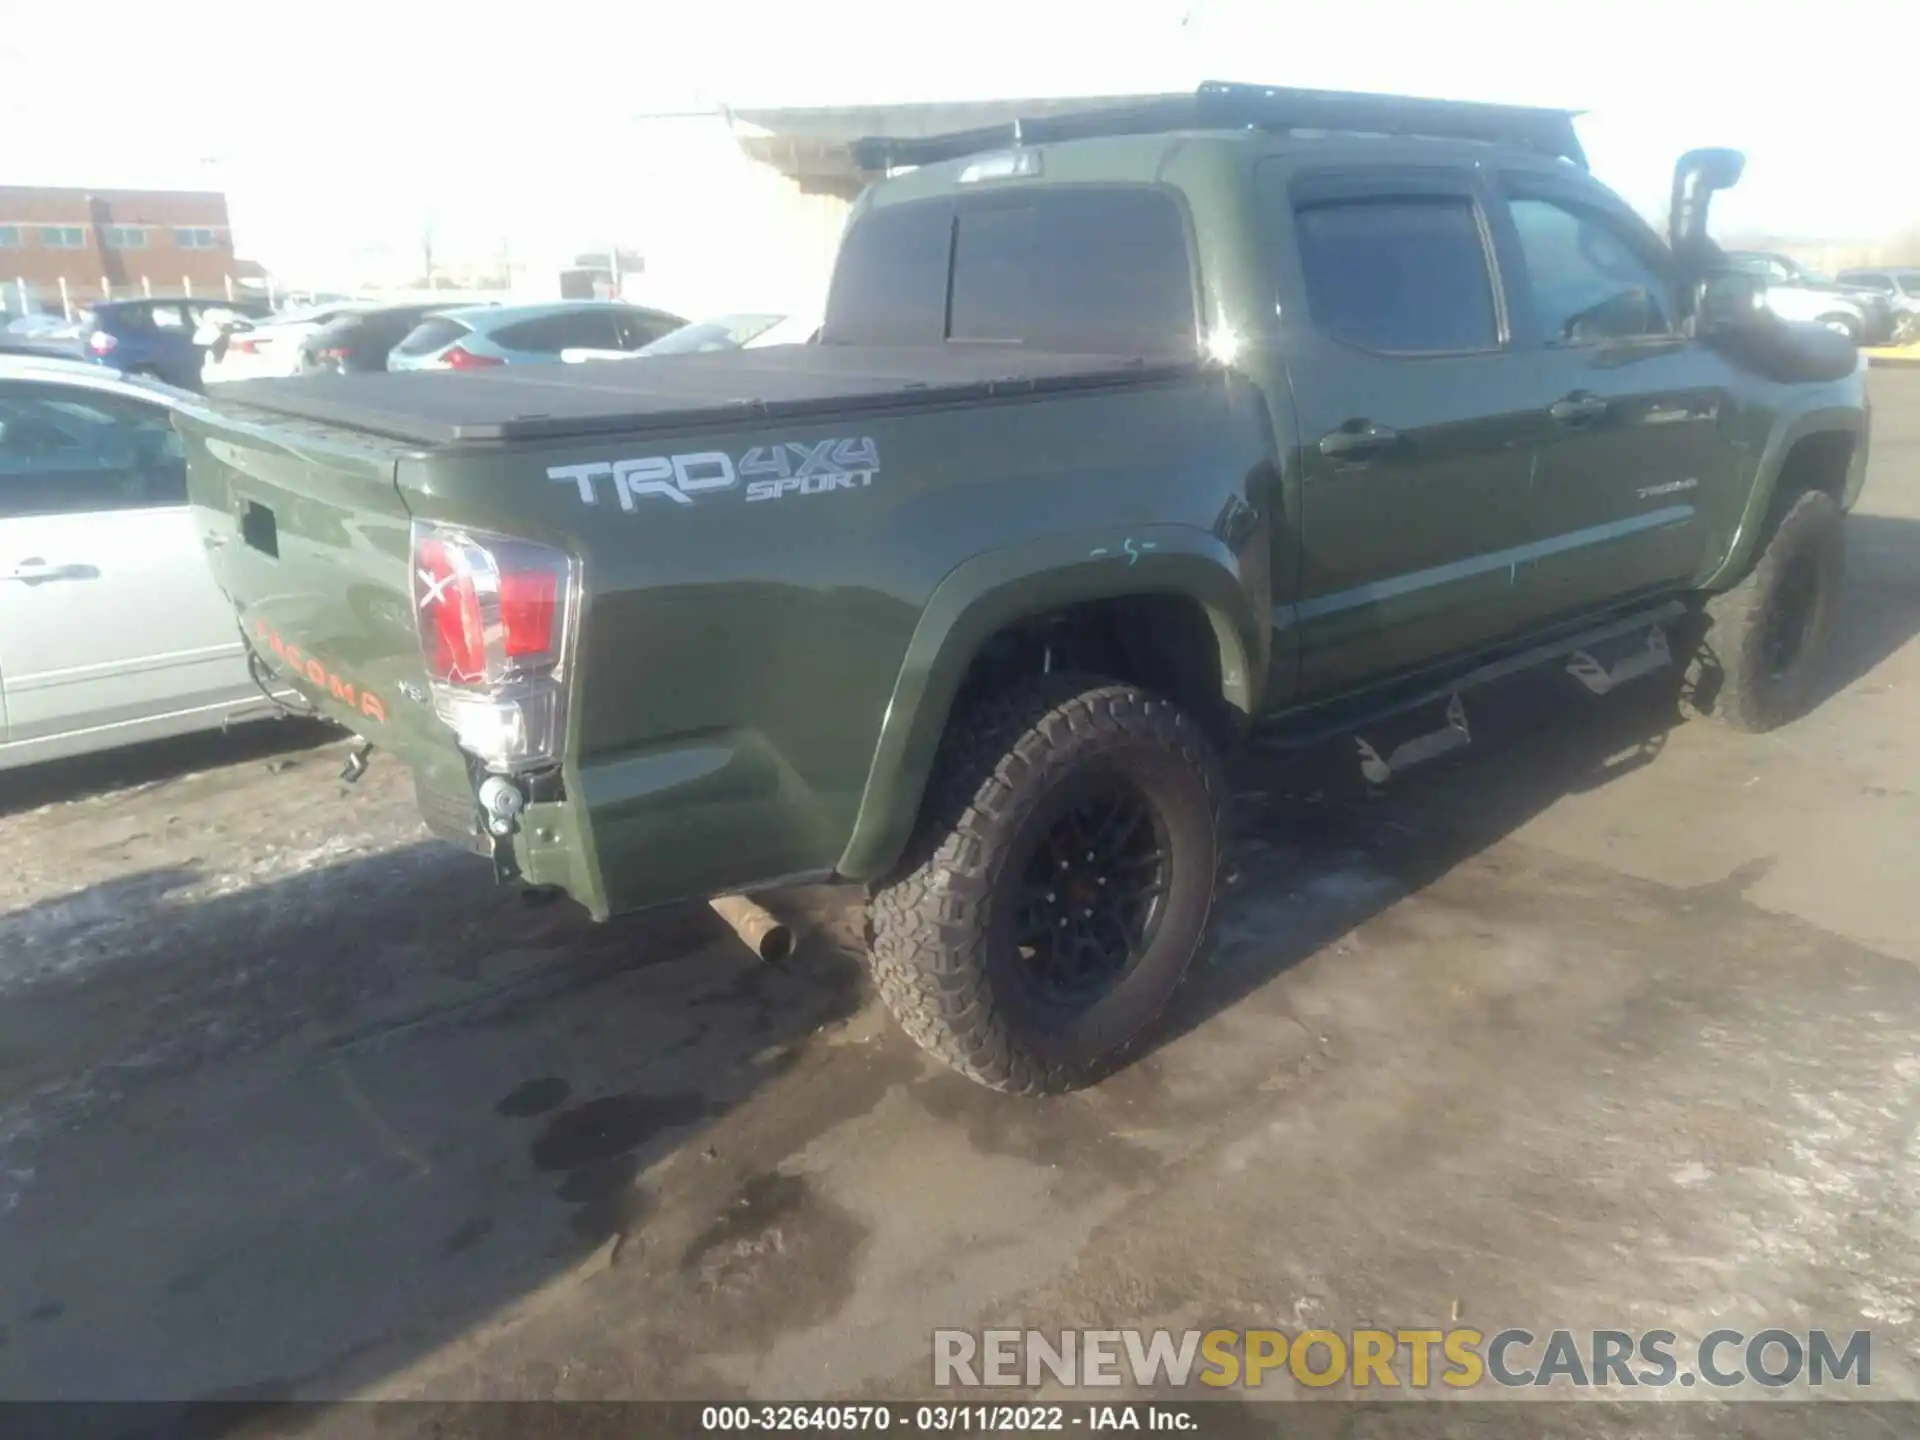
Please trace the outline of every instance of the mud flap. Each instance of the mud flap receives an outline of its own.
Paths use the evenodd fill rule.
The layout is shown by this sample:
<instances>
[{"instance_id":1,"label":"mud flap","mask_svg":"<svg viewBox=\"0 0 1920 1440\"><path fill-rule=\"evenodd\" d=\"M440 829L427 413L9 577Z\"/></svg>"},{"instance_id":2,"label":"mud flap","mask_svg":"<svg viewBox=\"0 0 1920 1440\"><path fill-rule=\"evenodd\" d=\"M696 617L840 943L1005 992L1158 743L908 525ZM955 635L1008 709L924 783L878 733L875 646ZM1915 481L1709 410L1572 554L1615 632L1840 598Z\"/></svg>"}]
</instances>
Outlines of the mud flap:
<instances>
[{"instance_id":1,"label":"mud flap","mask_svg":"<svg viewBox=\"0 0 1920 1440\"><path fill-rule=\"evenodd\" d=\"M1385 756L1365 736L1355 735L1362 777L1369 783L1377 786L1386 784L1391 777L1419 764L1471 744L1471 734L1461 696L1456 693L1447 702L1442 726L1417 734L1393 746Z\"/></svg>"}]
</instances>

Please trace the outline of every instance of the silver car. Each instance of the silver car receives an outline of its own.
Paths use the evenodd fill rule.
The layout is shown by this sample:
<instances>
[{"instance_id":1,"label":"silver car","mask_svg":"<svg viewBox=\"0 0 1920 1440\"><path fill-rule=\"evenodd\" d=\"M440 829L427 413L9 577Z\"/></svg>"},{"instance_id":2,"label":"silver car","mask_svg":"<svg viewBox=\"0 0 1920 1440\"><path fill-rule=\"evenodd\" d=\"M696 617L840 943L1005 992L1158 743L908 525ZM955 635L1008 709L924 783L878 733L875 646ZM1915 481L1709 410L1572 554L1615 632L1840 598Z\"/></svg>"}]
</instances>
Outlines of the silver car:
<instances>
[{"instance_id":1,"label":"silver car","mask_svg":"<svg viewBox=\"0 0 1920 1440\"><path fill-rule=\"evenodd\" d=\"M271 715L275 707L251 677L233 610L213 581L186 500L184 450L170 420L174 405L192 398L157 382L135 379L83 362L0 355L0 769Z\"/></svg>"}]
</instances>

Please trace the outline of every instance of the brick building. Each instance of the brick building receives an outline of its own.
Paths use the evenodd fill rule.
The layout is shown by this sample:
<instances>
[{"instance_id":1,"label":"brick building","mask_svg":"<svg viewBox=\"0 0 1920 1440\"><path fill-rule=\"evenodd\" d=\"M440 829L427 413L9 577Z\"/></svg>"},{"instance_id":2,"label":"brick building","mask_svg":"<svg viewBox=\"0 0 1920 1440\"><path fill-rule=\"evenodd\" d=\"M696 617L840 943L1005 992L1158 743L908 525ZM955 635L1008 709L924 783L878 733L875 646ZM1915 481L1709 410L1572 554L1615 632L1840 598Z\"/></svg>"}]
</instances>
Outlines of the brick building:
<instances>
[{"instance_id":1,"label":"brick building","mask_svg":"<svg viewBox=\"0 0 1920 1440\"><path fill-rule=\"evenodd\" d=\"M246 276L260 274L258 265L236 261L225 195L217 192L109 190L0 186L0 290L9 309L20 310L22 287L42 308L59 308L63 279L71 304L145 293L219 295Z\"/></svg>"}]
</instances>

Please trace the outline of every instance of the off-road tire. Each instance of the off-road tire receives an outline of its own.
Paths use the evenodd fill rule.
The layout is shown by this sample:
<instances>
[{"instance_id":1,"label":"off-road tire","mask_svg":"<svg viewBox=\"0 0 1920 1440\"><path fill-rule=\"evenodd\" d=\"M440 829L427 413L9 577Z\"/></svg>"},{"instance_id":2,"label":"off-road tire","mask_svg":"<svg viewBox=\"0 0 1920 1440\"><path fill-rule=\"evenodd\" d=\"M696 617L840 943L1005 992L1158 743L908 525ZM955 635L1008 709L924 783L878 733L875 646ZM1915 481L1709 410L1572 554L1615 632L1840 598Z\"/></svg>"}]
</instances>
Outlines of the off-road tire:
<instances>
[{"instance_id":1,"label":"off-road tire","mask_svg":"<svg viewBox=\"0 0 1920 1440\"><path fill-rule=\"evenodd\" d=\"M911 844L896 871L873 891L868 910L868 935L877 989L910 1038L957 1071L997 1091L1033 1095L1077 1088L1110 1071L1157 1019L1205 942L1219 879L1226 789L1219 760L1198 726L1168 700L1093 675L1043 675L975 702L950 719ZM1067 1015L1047 1010L1023 989L1020 950L1008 937L1023 859L1074 785L1117 783L1131 785L1164 830L1168 869L1164 907L1138 960L1083 1010Z\"/></svg>"},{"instance_id":2,"label":"off-road tire","mask_svg":"<svg viewBox=\"0 0 1920 1440\"><path fill-rule=\"evenodd\" d=\"M1825 492L1810 491L1797 496L1780 516L1750 573L1734 588L1706 599L1702 608L1703 635L1690 664L1688 679L1694 708L1740 731L1765 732L1799 717L1811 706L1837 618L1844 567L1843 511ZM1788 662L1781 664L1768 643L1775 626L1793 624L1794 616L1782 614L1782 606L1808 605L1803 630ZM1811 583L1811 597L1795 597L1798 583Z\"/></svg>"}]
</instances>

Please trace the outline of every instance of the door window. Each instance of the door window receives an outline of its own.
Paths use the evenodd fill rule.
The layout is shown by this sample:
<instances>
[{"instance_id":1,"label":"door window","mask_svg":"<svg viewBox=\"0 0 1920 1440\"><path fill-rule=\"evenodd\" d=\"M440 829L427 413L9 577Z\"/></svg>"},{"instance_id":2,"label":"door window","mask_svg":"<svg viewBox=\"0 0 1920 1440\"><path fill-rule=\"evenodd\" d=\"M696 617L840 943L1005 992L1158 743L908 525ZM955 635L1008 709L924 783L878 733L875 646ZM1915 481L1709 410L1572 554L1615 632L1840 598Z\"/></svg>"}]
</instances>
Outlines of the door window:
<instances>
[{"instance_id":1,"label":"door window","mask_svg":"<svg viewBox=\"0 0 1920 1440\"><path fill-rule=\"evenodd\" d=\"M1485 246L1473 203L1463 196L1405 195L1307 204L1296 208L1294 229L1305 282L1309 313L1315 327L1331 337L1371 350L1394 353L1472 352L1498 348L1498 327Z\"/></svg>"},{"instance_id":2,"label":"door window","mask_svg":"<svg viewBox=\"0 0 1920 1440\"><path fill-rule=\"evenodd\" d=\"M1591 214L1545 198L1517 197L1508 203L1526 269L1538 344L1582 345L1672 332L1667 283L1613 227Z\"/></svg>"},{"instance_id":3,"label":"door window","mask_svg":"<svg viewBox=\"0 0 1920 1440\"><path fill-rule=\"evenodd\" d=\"M186 496L184 448L163 406L86 388L0 380L0 517L94 512L184 505Z\"/></svg>"}]
</instances>

